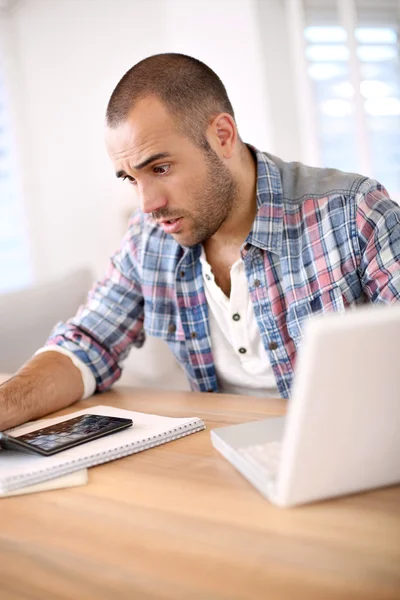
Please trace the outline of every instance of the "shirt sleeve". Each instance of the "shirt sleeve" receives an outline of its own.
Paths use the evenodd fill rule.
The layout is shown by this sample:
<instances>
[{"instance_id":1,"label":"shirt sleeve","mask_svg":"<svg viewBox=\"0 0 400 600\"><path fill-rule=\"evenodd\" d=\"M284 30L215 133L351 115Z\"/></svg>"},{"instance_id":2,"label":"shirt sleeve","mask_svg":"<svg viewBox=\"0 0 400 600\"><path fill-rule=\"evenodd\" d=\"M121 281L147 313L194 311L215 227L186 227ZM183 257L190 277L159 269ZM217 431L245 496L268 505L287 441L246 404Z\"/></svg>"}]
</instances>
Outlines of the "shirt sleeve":
<instances>
[{"instance_id":1,"label":"shirt sleeve","mask_svg":"<svg viewBox=\"0 0 400 600\"><path fill-rule=\"evenodd\" d=\"M359 272L364 291L372 303L389 303L400 300L400 206L389 198L385 188L378 183L368 179L363 185L358 195L356 222L358 234L359 252Z\"/></svg>"},{"instance_id":2,"label":"shirt sleeve","mask_svg":"<svg viewBox=\"0 0 400 600\"><path fill-rule=\"evenodd\" d=\"M138 264L138 257L140 250L141 226L142 218L138 211L132 218L127 232L118 251L111 257L105 277L96 283L89 292L86 304L82 306L74 317L65 322L57 323L45 345L59 346L70 351L91 370L95 379L97 391L105 391L120 377L122 364L132 346L141 347L145 339L143 326L144 316L144 306Z\"/></svg>"},{"instance_id":3,"label":"shirt sleeve","mask_svg":"<svg viewBox=\"0 0 400 600\"><path fill-rule=\"evenodd\" d=\"M96 386L96 381L94 376L90 368L81 360L77 357L75 353L61 346L53 345L49 344L35 352L35 356L44 352L49 351L55 351L60 353L70 358L73 364L77 367L80 372L82 379L84 390L81 400L90 397L95 392Z\"/></svg>"}]
</instances>

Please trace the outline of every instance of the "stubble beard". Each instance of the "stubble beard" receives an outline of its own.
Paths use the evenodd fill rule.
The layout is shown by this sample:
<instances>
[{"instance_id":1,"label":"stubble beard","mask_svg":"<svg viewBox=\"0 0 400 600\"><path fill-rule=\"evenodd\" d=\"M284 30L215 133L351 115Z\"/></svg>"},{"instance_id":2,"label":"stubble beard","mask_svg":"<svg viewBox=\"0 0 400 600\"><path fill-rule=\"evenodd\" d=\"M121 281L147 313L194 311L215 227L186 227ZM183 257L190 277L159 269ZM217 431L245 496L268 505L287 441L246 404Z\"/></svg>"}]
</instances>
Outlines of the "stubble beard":
<instances>
[{"instance_id":1,"label":"stubble beard","mask_svg":"<svg viewBox=\"0 0 400 600\"><path fill-rule=\"evenodd\" d=\"M191 235L192 239L181 245L192 246L203 243L215 234L226 221L231 214L237 201L237 184L229 170L215 152L210 148L205 154L206 159L208 166L205 182L201 190L196 193L193 200L193 206L200 208L192 213L192 220Z\"/></svg>"}]
</instances>

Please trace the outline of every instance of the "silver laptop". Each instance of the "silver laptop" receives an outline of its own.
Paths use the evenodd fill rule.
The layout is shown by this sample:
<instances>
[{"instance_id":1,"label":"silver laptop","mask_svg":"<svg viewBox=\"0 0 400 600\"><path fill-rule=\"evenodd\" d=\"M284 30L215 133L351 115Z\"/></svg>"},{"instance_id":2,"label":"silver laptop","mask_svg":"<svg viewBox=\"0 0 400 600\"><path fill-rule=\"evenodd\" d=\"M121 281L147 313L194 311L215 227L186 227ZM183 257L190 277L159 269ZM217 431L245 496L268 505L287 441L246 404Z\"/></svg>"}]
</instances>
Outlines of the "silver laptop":
<instances>
[{"instance_id":1,"label":"silver laptop","mask_svg":"<svg viewBox=\"0 0 400 600\"><path fill-rule=\"evenodd\" d=\"M298 357L291 398L286 416L220 428L210 431L213 446L267 498L276 505L285 507L394 484L400 481L400 305L387 307L368 306L338 314L314 317L309 321Z\"/></svg>"}]
</instances>

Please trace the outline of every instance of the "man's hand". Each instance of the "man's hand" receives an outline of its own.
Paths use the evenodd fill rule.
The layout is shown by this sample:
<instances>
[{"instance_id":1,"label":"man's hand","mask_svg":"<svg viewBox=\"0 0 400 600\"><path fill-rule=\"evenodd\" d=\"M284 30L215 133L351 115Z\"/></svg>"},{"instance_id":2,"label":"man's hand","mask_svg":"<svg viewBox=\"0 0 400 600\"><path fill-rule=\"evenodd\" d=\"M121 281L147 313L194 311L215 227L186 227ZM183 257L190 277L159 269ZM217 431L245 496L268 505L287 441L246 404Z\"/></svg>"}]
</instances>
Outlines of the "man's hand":
<instances>
[{"instance_id":1,"label":"man's hand","mask_svg":"<svg viewBox=\"0 0 400 600\"><path fill-rule=\"evenodd\" d=\"M36 355L22 367L17 374L0 386L0 431L7 429L33 419L36 419L67 406L81 398L84 390L81 374L68 357L55 351L49 351Z\"/></svg>"}]
</instances>

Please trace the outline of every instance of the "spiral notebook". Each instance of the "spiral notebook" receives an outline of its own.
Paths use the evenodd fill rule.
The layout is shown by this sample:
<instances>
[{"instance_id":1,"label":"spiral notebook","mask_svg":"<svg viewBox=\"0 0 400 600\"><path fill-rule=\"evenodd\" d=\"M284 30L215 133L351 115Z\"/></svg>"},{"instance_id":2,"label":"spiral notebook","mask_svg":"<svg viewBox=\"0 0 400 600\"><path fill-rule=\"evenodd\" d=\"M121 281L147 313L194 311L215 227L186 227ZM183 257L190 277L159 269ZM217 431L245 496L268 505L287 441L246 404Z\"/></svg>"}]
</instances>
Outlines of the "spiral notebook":
<instances>
[{"instance_id":1,"label":"spiral notebook","mask_svg":"<svg viewBox=\"0 0 400 600\"><path fill-rule=\"evenodd\" d=\"M35 484L22 487L6 492L0 492L0 498L21 495L32 494L45 491L49 491L63 488L67 488L85 485L88 481L88 474L87 469L80 469L80 470L57 477Z\"/></svg>"},{"instance_id":2,"label":"spiral notebook","mask_svg":"<svg viewBox=\"0 0 400 600\"><path fill-rule=\"evenodd\" d=\"M203 421L198 418L174 418L142 413L105 406L97 406L56 418L43 420L29 425L23 428L23 433L28 433L41 427L54 424L84 414L97 414L129 418L133 420L133 427L118 432L69 449L52 456L46 457L7 450L0 450L0 494L49 480L85 468L97 465L152 448L205 429Z\"/></svg>"}]
</instances>

